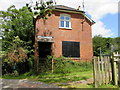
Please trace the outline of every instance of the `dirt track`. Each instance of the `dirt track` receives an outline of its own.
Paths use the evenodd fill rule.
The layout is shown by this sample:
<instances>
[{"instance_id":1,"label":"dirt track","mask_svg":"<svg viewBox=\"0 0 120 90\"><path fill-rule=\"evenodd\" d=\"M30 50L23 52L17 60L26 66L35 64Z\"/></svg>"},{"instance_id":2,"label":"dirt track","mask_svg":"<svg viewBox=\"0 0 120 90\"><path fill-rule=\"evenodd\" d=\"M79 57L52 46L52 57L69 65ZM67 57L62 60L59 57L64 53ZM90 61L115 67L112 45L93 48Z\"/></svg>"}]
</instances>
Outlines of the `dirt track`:
<instances>
[{"instance_id":1,"label":"dirt track","mask_svg":"<svg viewBox=\"0 0 120 90\"><path fill-rule=\"evenodd\" d=\"M16 89L19 88L27 88L25 89L30 88L60 88L58 86L46 84L41 82L33 81L28 80L24 79L0 79L0 87L4 90L4 88L16 88ZM8 90L10 89L5 89ZM14 90L15 90L15 89L11 89ZM1 90L1 89L0 88L0 90Z\"/></svg>"}]
</instances>

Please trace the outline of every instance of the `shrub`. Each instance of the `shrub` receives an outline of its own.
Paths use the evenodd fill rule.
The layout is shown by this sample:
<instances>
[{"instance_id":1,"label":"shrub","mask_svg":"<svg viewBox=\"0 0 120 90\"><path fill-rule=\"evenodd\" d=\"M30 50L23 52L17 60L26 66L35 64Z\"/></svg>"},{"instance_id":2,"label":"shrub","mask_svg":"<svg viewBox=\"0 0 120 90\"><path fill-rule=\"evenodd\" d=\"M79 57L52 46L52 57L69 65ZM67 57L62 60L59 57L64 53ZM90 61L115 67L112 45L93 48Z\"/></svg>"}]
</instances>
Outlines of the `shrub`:
<instances>
[{"instance_id":1,"label":"shrub","mask_svg":"<svg viewBox=\"0 0 120 90\"><path fill-rule=\"evenodd\" d=\"M55 61L54 66L54 73L66 73L79 72L87 71L92 70L92 62L77 62L70 60L65 59L64 57L59 57L61 58L54 58L54 63Z\"/></svg>"},{"instance_id":2,"label":"shrub","mask_svg":"<svg viewBox=\"0 0 120 90\"><path fill-rule=\"evenodd\" d=\"M6 60L2 61L2 75L8 74L11 75L17 75L22 74L29 71L30 70L30 66L28 62L30 61L21 62L17 62L11 63L8 59L4 59Z\"/></svg>"},{"instance_id":3,"label":"shrub","mask_svg":"<svg viewBox=\"0 0 120 90\"><path fill-rule=\"evenodd\" d=\"M38 66L39 70L39 74L40 73L46 72L44 73L48 72L51 72L52 66L52 58L54 57L50 56L47 56L47 60L46 58L40 58L39 61L39 68Z\"/></svg>"},{"instance_id":4,"label":"shrub","mask_svg":"<svg viewBox=\"0 0 120 90\"><path fill-rule=\"evenodd\" d=\"M5 74L22 74L29 71L31 67L32 69L33 65L33 56L30 54L30 55L28 54L28 50L24 47L25 42L21 40L20 39L17 35L16 38L15 36L10 44L11 44L11 45L6 52L4 51L5 52L1 51L3 52L3 56L1 56L2 58L2 72L3 76ZM29 52L30 53L30 50Z\"/></svg>"}]
</instances>

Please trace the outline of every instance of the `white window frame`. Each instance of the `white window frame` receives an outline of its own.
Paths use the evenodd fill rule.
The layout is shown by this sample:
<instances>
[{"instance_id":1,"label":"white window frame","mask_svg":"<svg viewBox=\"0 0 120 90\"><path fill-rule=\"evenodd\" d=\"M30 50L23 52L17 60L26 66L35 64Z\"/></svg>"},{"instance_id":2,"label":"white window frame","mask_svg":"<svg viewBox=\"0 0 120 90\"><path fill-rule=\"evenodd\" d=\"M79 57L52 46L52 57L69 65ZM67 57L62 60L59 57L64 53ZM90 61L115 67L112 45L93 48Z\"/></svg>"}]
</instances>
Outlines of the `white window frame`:
<instances>
[{"instance_id":1,"label":"white window frame","mask_svg":"<svg viewBox=\"0 0 120 90\"><path fill-rule=\"evenodd\" d=\"M65 20L62 20L60 19L59 28L69 29L73 29L71 27L71 16L67 14L60 14L60 18L61 18L62 15L65 19L65 17L69 17L69 20L63 19ZM61 27L61 21L64 21L64 27ZM69 27L66 27L66 21L69 21Z\"/></svg>"}]
</instances>

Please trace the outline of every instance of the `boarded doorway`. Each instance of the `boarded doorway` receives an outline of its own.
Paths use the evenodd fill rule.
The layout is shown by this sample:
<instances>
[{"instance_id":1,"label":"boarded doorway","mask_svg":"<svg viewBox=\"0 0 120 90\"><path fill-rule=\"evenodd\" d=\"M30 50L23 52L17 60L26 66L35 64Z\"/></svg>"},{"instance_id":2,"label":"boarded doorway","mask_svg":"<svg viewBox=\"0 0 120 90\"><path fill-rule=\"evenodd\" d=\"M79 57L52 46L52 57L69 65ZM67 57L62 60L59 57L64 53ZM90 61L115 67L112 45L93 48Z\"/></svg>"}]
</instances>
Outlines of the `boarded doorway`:
<instances>
[{"instance_id":1,"label":"boarded doorway","mask_svg":"<svg viewBox=\"0 0 120 90\"><path fill-rule=\"evenodd\" d=\"M38 43L39 47L39 58L47 58L47 56L52 54L52 43L50 42L40 42Z\"/></svg>"}]
</instances>

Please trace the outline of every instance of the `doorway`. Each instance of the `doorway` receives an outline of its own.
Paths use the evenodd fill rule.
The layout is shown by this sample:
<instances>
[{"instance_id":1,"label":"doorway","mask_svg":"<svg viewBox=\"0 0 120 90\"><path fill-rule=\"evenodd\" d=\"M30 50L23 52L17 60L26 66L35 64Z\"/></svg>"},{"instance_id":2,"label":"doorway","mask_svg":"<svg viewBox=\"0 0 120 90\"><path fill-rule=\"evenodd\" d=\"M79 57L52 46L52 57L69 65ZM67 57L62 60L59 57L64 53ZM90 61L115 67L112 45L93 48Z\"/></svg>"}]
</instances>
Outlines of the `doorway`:
<instances>
[{"instance_id":1,"label":"doorway","mask_svg":"<svg viewBox=\"0 0 120 90\"><path fill-rule=\"evenodd\" d=\"M38 45L39 49L38 47L39 53L39 58L40 58L44 59L47 58L48 55L52 55L52 43L50 42L39 42Z\"/></svg>"}]
</instances>

